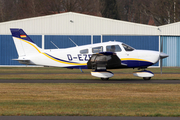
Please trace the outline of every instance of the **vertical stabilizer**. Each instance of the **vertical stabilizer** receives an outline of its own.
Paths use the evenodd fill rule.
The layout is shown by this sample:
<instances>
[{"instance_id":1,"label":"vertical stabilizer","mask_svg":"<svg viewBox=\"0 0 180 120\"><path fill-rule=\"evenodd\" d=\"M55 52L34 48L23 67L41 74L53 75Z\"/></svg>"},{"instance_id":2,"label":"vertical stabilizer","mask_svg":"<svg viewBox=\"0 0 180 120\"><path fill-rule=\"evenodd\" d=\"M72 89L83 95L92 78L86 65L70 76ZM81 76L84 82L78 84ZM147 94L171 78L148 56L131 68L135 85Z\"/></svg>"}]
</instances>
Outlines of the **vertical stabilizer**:
<instances>
[{"instance_id":1,"label":"vertical stabilizer","mask_svg":"<svg viewBox=\"0 0 180 120\"><path fill-rule=\"evenodd\" d=\"M25 32L21 29L10 29L12 34L13 39L16 47L16 49L18 53L19 57L24 56L33 55L31 54L41 53L41 48L38 47Z\"/></svg>"}]
</instances>

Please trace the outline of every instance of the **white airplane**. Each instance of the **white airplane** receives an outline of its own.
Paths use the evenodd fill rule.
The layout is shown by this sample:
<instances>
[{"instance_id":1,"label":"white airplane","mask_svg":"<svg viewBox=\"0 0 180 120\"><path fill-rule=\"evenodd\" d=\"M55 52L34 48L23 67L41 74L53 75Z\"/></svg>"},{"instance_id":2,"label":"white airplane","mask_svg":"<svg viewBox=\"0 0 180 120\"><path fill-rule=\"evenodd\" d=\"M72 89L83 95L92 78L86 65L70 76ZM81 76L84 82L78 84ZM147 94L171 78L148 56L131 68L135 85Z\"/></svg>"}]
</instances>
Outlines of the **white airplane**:
<instances>
[{"instance_id":1,"label":"white airplane","mask_svg":"<svg viewBox=\"0 0 180 120\"><path fill-rule=\"evenodd\" d=\"M162 59L168 57L168 55L162 52L146 50L137 50L121 42L108 42L86 45L73 47L69 48L61 49L45 49L45 50L38 47L31 39L22 29L10 29L12 34L13 39L17 50L18 55L18 59L12 59L18 61L22 64L30 65L47 66L57 67L70 68L77 68L81 70L82 71L81 69L92 69L91 75L97 77L101 78L103 80L107 80L114 75L112 72L106 70L109 69L134 68L143 69L142 71L134 72L133 75L136 76L141 77L145 80L150 80L154 75L151 71L147 71L146 68L156 63L160 60L162 61ZM161 64L160 65L162 69L162 62L160 62ZM162 51L162 47L161 46L161 51Z\"/></svg>"}]
</instances>

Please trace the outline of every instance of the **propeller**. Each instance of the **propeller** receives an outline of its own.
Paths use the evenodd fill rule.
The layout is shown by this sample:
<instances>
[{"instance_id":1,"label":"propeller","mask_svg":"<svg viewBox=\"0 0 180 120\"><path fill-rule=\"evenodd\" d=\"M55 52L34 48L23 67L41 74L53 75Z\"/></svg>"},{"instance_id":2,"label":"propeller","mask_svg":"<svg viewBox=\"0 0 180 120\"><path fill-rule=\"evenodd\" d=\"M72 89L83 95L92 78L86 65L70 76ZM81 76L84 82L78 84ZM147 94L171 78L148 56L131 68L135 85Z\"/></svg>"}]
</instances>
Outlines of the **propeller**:
<instances>
[{"instance_id":1,"label":"propeller","mask_svg":"<svg viewBox=\"0 0 180 120\"><path fill-rule=\"evenodd\" d=\"M162 38L160 48L160 63L161 75L162 73L162 59L164 58L161 57L161 53L163 53L163 36Z\"/></svg>"},{"instance_id":2,"label":"propeller","mask_svg":"<svg viewBox=\"0 0 180 120\"><path fill-rule=\"evenodd\" d=\"M170 55L168 55L164 53L163 52L163 36L161 41L160 48L160 63L161 75L162 73L162 63L163 65L162 60L163 59L169 56Z\"/></svg>"}]
</instances>

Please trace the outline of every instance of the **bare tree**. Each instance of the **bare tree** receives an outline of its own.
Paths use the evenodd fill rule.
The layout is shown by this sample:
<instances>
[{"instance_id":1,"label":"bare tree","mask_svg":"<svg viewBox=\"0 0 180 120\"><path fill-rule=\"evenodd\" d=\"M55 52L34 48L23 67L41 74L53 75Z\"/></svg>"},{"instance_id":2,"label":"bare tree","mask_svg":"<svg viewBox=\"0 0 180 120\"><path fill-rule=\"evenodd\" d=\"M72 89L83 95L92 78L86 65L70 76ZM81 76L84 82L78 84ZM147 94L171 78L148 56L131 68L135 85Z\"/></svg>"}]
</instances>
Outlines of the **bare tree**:
<instances>
[{"instance_id":1,"label":"bare tree","mask_svg":"<svg viewBox=\"0 0 180 120\"><path fill-rule=\"evenodd\" d=\"M176 0L152 0L150 6L148 6L144 4L143 5L144 10L145 10L144 14L148 15L146 16L151 16L157 21L159 25L168 24L174 22L174 1Z\"/></svg>"},{"instance_id":2,"label":"bare tree","mask_svg":"<svg viewBox=\"0 0 180 120\"><path fill-rule=\"evenodd\" d=\"M126 0L0 0L0 21L7 21L12 20L32 17L53 14L63 12L71 12L69 11L75 12L101 16L116 19L139 23L147 24L150 18L155 21L157 25L161 25L170 23L175 22L180 20L180 0Z\"/></svg>"},{"instance_id":3,"label":"bare tree","mask_svg":"<svg viewBox=\"0 0 180 120\"><path fill-rule=\"evenodd\" d=\"M5 15L4 11L5 5L4 6L4 1L2 0L0 0L0 14L1 18L0 16L0 21L4 21L4 13Z\"/></svg>"}]
</instances>

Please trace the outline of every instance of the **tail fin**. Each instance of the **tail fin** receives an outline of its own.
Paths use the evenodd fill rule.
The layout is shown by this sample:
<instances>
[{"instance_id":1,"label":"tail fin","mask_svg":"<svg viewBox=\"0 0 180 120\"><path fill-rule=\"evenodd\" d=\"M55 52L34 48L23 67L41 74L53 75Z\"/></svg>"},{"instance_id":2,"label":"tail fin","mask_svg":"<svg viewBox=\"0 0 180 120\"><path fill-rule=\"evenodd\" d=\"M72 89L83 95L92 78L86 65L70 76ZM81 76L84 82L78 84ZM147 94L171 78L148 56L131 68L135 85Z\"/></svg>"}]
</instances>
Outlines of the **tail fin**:
<instances>
[{"instance_id":1,"label":"tail fin","mask_svg":"<svg viewBox=\"0 0 180 120\"><path fill-rule=\"evenodd\" d=\"M13 39L16 47L16 49L18 53L19 57L24 56L25 56L37 53L41 53L41 48L38 47L25 32L21 29L10 29L12 34Z\"/></svg>"}]
</instances>

